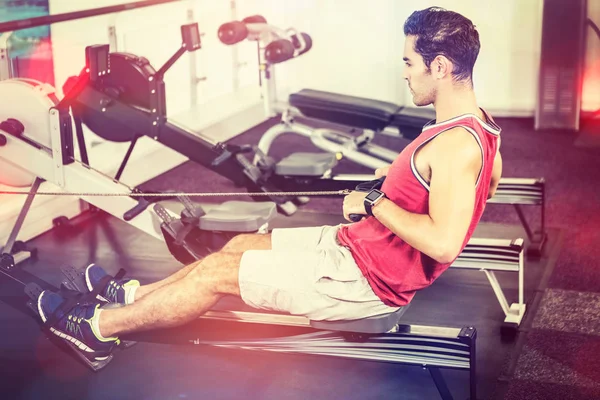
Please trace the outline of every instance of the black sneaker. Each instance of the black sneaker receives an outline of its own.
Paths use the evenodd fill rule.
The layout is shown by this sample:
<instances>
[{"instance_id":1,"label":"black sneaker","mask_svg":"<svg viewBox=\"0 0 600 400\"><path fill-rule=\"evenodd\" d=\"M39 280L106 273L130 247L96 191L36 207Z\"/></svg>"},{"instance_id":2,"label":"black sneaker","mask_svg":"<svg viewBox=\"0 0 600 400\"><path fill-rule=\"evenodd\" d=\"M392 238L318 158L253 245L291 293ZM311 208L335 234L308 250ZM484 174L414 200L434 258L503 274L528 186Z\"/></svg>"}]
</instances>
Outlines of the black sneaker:
<instances>
[{"instance_id":1,"label":"black sneaker","mask_svg":"<svg viewBox=\"0 0 600 400\"><path fill-rule=\"evenodd\" d=\"M67 310L61 310L60 306L66 300L58 294L45 289L39 296L37 302L37 310L42 320L45 324L51 319L47 329L69 347L89 365L95 370L99 369L98 365L106 364L111 358L113 349L120 344L119 338L102 338L93 326L92 321L97 315L100 304L78 304Z\"/></svg>"}]
</instances>

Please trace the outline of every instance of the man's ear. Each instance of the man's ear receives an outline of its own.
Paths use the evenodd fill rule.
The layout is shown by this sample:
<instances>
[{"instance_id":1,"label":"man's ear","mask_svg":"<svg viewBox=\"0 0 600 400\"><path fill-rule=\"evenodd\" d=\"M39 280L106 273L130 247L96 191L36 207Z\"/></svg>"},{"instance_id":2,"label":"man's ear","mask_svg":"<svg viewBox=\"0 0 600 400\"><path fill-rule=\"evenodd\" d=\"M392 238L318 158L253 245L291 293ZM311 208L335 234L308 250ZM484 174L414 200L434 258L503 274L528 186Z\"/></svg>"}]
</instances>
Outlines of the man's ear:
<instances>
[{"instance_id":1,"label":"man's ear","mask_svg":"<svg viewBox=\"0 0 600 400\"><path fill-rule=\"evenodd\" d=\"M438 79L442 79L451 74L453 69L453 65L451 61L446 57L442 55L438 55L431 64L431 68L432 72Z\"/></svg>"}]
</instances>

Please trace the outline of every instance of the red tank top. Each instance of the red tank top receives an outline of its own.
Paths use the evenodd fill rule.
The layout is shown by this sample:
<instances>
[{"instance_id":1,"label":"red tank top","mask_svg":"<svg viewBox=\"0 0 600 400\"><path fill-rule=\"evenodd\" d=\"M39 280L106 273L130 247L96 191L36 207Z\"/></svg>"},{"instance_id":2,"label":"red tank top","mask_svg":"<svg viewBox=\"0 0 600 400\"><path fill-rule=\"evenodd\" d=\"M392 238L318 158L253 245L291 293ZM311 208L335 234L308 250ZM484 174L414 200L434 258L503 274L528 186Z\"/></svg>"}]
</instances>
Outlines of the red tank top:
<instances>
[{"instance_id":1,"label":"red tank top","mask_svg":"<svg viewBox=\"0 0 600 400\"><path fill-rule=\"evenodd\" d=\"M444 264L438 262L410 246L372 216L359 222L343 226L338 233L339 242L350 249L356 262L377 296L386 304L392 306L402 306L408 304L414 296L416 291L431 285L452 263ZM383 185L382 190L390 200L400 207L412 213L425 214L429 213L429 184L417 171L414 161L414 154L418 149L443 132L456 127L462 127L471 133L477 141L482 151L483 163L477 182L473 217L463 242L462 251L471 237L480 219L485 207L489 191L494 158L497 150L497 139L501 130L485 112L487 123L471 113L436 124L432 121L425 125L421 134L402 151L392 164Z\"/></svg>"}]
</instances>

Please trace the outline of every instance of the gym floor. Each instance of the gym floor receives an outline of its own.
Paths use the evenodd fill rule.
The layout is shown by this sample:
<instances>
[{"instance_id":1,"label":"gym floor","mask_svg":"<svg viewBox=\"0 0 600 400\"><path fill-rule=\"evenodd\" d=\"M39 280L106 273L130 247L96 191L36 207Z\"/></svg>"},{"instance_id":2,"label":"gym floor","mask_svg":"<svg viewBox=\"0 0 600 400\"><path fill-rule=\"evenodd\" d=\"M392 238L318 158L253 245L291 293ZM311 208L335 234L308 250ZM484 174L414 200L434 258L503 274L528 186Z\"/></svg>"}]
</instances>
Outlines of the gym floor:
<instances>
[{"instance_id":1,"label":"gym floor","mask_svg":"<svg viewBox=\"0 0 600 400\"><path fill-rule=\"evenodd\" d=\"M529 121L501 120L506 177L546 177L548 183L548 210L549 240L542 258L526 260L526 297L529 312L515 341L503 341L500 336L503 314L484 274L477 271L449 270L430 287L418 294L404 318L405 323L456 326L474 325L477 329L478 395L479 399L590 399L599 397L600 380L594 355L600 344L597 306L600 302L600 272L595 268L599 198L591 171L598 171L598 149L574 147L574 135L564 132L534 132ZM0 277L0 398L13 399L184 399L207 398L294 399L317 398L372 399L392 396L404 399L435 399L439 397L428 372L420 368L319 357L273 354L158 343L143 343L117 354L109 368L95 375L45 339L37 323L23 305L22 285ZM71 227L51 231L31 241L30 245L38 249L39 260L23 264L25 271L54 285L60 284L59 266L66 265L83 268L90 262L97 262L113 272L122 267L143 282L150 282L163 278L179 268L167 249L134 228L101 212L83 215L72 221ZM154 189L207 190L236 190L210 172L188 163L147 184ZM278 218L275 227L340 223L339 201L317 199L292 218ZM507 206L490 207L476 235L490 237L525 236L512 209ZM467 398L468 374L463 371L442 371L455 398ZM509 299L516 298L516 277L508 273L498 275ZM264 125L236 138L237 142L255 143ZM308 145L297 138L298 145L284 147L306 150ZM354 166L342 165L346 172L358 172Z\"/></svg>"}]
</instances>

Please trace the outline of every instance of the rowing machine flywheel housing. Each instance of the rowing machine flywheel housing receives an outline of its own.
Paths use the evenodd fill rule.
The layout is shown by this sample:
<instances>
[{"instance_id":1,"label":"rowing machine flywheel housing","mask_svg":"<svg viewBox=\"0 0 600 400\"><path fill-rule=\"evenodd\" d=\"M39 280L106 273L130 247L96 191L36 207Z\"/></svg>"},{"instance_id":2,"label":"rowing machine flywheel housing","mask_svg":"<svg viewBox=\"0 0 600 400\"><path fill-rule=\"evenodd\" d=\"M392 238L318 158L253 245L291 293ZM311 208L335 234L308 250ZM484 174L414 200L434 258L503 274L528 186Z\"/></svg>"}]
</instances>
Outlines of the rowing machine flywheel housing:
<instances>
[{"instance_id":1,"label":"rowing machine flywheel housing","mask_svg":"<svg viewBox=\"0 0 600 400\"><path fill-rule=\"evenodd\" d=\"M146 58L126 53L110 53L110 73L89 84L103 95L99 102L96 98L92 100L86 96L80 96L73 105L73 109L87 127L104 139L115 142L127 142L146 133L135 129L125 123L127 119L126 113L112 112L111 105L116 100L138 110L152 114L156 108L152 108L151 96L157 96L162 110L166 110L164 92L164 82L153 83L158 86L153 89L152 80L156 74L156 70L152 67ZM148 127L138 126L139 130L148 129Z\"/></svg>"}]
</instances>

